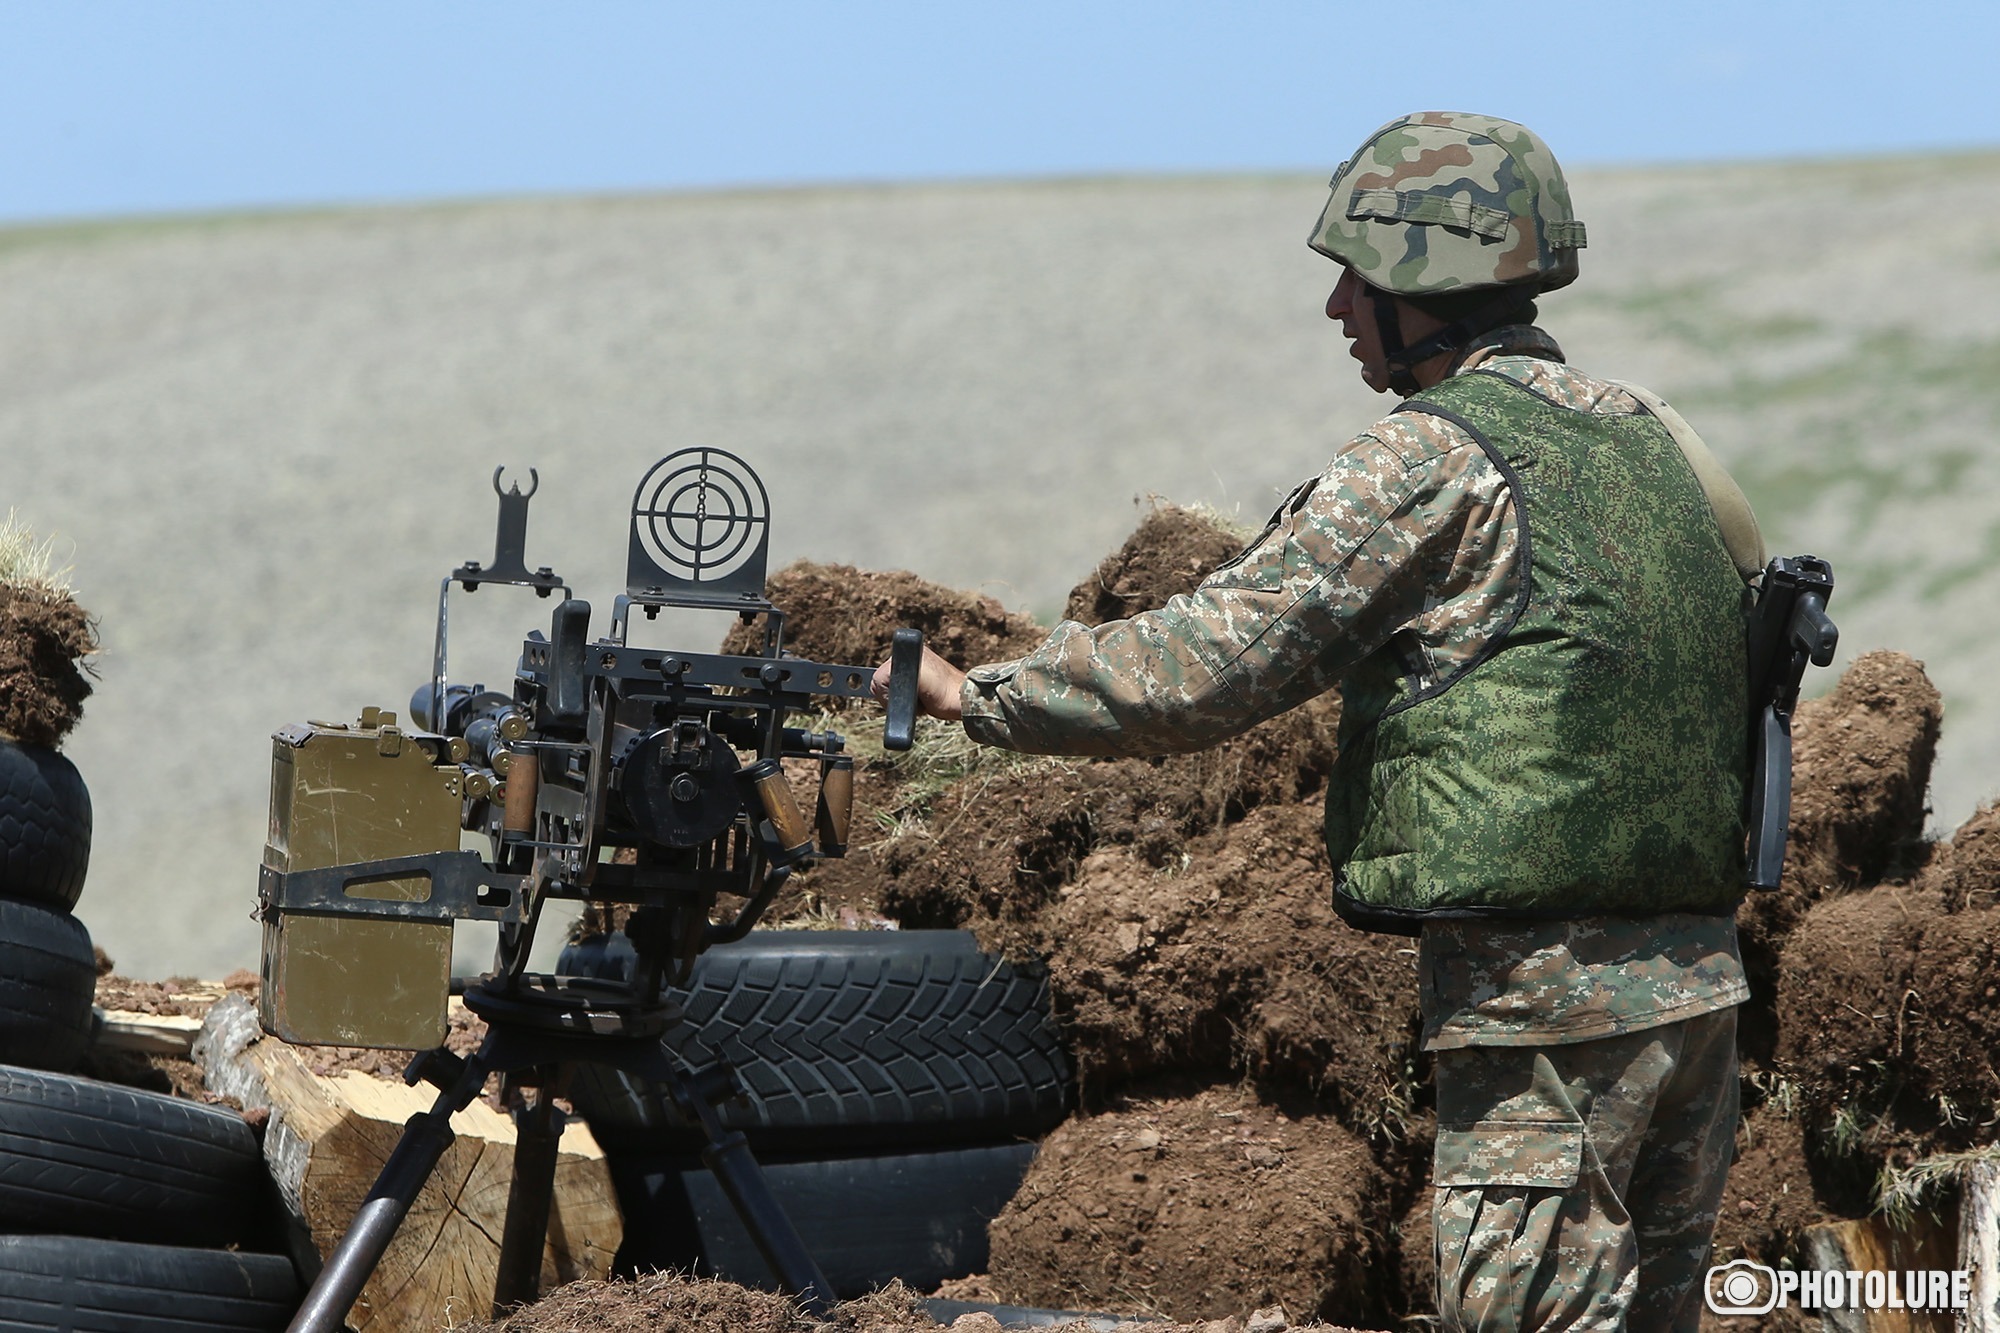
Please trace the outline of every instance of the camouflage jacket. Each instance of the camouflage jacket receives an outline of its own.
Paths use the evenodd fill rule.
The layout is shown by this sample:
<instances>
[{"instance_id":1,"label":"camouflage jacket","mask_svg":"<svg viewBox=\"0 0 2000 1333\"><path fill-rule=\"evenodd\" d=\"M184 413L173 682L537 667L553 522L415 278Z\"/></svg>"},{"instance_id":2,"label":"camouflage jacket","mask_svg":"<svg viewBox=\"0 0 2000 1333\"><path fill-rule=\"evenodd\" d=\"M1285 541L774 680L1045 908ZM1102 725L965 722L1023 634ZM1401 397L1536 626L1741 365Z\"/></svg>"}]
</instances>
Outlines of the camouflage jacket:
<instances>
[{"instance_id":1,"label":"camouflage jacket","mask_svg":"<svg viewBox=\"0 0 2000 1333\"><path fill-rule=\"evenodd\" d=\"M1504 624L1519 584L1517 525L1507 480L1466 433L1434 415L1391 414L1347 444L1320 475L1293 489L1244 552L1164 608L1093 628L1065 621L1033 653L1014 661L975 667L961 696L965 729L979 742L1030 752L1084 755L1142 755L1202 749L1334 688L1351 668L1378 652L1419 654L1425 674L1441 678L1475 657ZM1633 1031L1739 1003L1748 995L1730 918L1677 915L1514 924L1455 922L1426 925L1419 959L1427 1046L1573 1042ZM1578 411L1643 411L1631 393L1565 366L1559 347L1540 329L1514 325L1477 340L1452 369L1497 372Z\"/></svg>"}]
</instances>

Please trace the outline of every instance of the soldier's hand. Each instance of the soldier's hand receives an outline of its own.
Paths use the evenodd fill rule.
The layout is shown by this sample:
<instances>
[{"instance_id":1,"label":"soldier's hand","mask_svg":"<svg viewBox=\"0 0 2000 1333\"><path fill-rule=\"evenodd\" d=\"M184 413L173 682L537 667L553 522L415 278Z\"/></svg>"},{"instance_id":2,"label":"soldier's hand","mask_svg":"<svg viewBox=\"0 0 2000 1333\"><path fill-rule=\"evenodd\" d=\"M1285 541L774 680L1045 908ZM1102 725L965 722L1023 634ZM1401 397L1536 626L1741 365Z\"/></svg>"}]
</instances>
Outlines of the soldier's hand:
<instances>
[{"instance_id":1,"label":"soldier's hand","mask_svg":"<svg viewBox=\"0 0 2000 1333\"><path fill-rule=\"evenodd\" d=\"M918 671L917 696L917 710L919 714L947 721L958 721L961 716L961 692L966 674L925 646ZM879 700L886 700L889 692L890 662L885 660L876 670L871 681L872 694Z\"/></svg>"}]
</instances>

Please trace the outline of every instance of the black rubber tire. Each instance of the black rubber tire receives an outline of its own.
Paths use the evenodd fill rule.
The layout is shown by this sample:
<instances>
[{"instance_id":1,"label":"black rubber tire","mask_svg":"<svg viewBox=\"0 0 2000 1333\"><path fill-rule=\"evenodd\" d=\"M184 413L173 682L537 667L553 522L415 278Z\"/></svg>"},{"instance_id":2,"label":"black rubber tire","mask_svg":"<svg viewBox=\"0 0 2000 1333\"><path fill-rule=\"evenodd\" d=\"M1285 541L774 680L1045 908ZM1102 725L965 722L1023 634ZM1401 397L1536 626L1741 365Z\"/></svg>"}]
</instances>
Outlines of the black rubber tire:
<instances>
[{"instance_id":1,"label":"black rubber tire","mask_svg":"<svg viewBox=\"0 0 2000 1333\"><path fill-rule=\"evenodd\" d=\"M89 1048L93 1036L92 1009L96 977L93 951L87 928L67 911L0 898L0 1063L63 1072L76 1068Z\"/></svg>"},{"instance_id":2,"label":"black rubber tire","mask_svg":"<svg viewBox=\"0 0 2000 1333\"><path fill-rule=\"evenodd\" d=\"M88 790L80 773L66 756L52 749L0 739L0 895L43 904L68 912L78 900L87 870L92 834L92 810Z\"/></svg>"},{"instance_id":3,"label":"black rubber tire","mask_svg":"<svg viewBox=\"0 0 2000 1333\"><path fill-rule=\"evenodd\" d=\"M802 1159L768 1154L760 1161L773 1194L839 1297L858 1297L896 1277L915 1290L928 1290L948 1279L985 1271L988 1260L987 1226L1015 1194L1037 1149L1034 1143L1006 1143L916 1151ZM780 1287L715 1178L695 1158L684 1156L622 1156L609 1160L627 1230L613 1270L624 1275L666 1269L690 1270L772 1290Z\"/></svg>"},{"instance_id":4,"label":"black rubber tire","mask_svg":"<svg viewBox=\"0 0 2000 1333\"><path fill-rule=\"evenodd\" d=\"M982 954L968 931L771 931L701 954L689 988L677 994L687 1017L666 1039L687 1067L699 1068L724 1060L735 1070L748 1095L720 1106L725 1126L743 1130L758 1150L817 1150L891 1144L994 1141L1036 1137L1064 1120L1073 1102L1074 1082L1050 1009L1046 971ZM624 1074L587 1064L579 1069L571 1096L605 1147L685 1147L699 1142L699 1132L660 1089ZM626 977L633 962L630 943L616 934L566 949L558 970L577 975Z\"/></svg>"},{"instance_id":5,"label":"black rubber tire","mask_svg":"<svg viewBox=\"0 0 2000 1333\"><path fill-rule=\"evenodd\" d=\"M302 1297L302 1288L290 1260L282 1256L138 1244L65 1236L0 1236L0 1329L58 1333L264 1333L285 1330Z\"/></svg>"},{"instance_id":6,"label":"black rubber tire","mask_svg":"<svg viewBox=\"0 0 2000 1333\"><path fill-rule=\"evenodd\" d=\"M217 1248L254 1242L253 1224L266 1216L268 1182L259 1145L242 1115L228 1109L82 1078L0 1066L0 1218L11 1231Z\"/></svg>"}]
</instances>

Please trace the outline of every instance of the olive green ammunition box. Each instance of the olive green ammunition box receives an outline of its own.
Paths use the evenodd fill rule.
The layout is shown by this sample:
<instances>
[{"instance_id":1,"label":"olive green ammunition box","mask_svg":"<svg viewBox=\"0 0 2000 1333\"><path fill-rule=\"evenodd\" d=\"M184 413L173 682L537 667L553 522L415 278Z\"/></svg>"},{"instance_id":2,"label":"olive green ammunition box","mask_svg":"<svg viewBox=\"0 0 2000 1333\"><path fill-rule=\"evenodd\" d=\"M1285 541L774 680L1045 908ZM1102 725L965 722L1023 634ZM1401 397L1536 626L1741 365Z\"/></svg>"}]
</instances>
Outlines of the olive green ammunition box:
<instances>
[{"instance_id":1,"label":"olive green ammunition box","mask_svg":"<svg viewBox=\"0 0 2000 1333\"><path fill-rule=\"evenodd\" d=\"M414 876L400 879L378 878L345 886L351 912L334 903L310 910L264 905L260 1016L264 1028L287 1042L417 1050L440 1046L445 1036L453 928L449 920L397 919L367 914L367 901L424 902L432 891L430 878ZM415 738L395 727L395 715L370 708L354 727L314 723L288 727L274 736L269 833L263 864L271 871L291 873L459 848L462 770L440 754L431 737Z\"/></svg>"}]
</instances>

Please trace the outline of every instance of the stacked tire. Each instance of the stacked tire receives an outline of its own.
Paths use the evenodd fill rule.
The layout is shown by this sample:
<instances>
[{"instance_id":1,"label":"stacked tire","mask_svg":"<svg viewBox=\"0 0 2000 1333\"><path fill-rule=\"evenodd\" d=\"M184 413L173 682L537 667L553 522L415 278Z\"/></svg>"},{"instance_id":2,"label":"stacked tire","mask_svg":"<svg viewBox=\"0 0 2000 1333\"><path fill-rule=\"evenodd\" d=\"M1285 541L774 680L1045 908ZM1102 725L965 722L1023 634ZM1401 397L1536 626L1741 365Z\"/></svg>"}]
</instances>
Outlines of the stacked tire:
<instances>
[{"instance_id":1,"label":"stacked tire","mask_svg":"<svg viewBox=\"0 0 2000 1333\"><path fill-rule=\"evenodd\" d=\"M966 931L769 931L702 953L689 986L677 993L685 1019L666 1039L686 1069L728 1064L744 1092L717 1107L724 1127L744 1133L778 1201L839 1297L858 1296L896 1277L921 1290L986 1268L986 1226L1018 1189L1040 1136L1064 1120L1074 1101L1074 1081L1051 1014L1046 971L983 954ZM617 1270L689 1269L759 1286L777 1285L756 1246L699 1156L704 1136L666 1089L614 1071L582 1065L570 1093L607 1155L627 1225ZM627 979L636 961L629 942L616 934L572 944L557 967L573 975Z\"/></svg>"},{"instance_id":2,"label":"stacked tire","mask_svg":"<svg viewBox=\"0 0 2000 1333\"><path fill-rule=\"evenodd\" d=\"M95 974L94 953L88 931L73 914L87 871L92 821L88 790L74 765L57 750L0 739L0 1063L60 1072L76 1069L91 1044Z\"/></svg>"},{"instance_id":3,"label":"stacked tire","mask_svg":"<svg viewBox=\"0 0 2000 1333\"><path fill-rule=\"evenodd\" d=\"M274 1232L261 1149L247 1123L233 1111L71 1075L90 1048L96 968L89 933L73 914L87 869L92 817L87 790L73 765L55 750L0 740L0 1232L0 1328L51 1333L174 1330L281 1331L299 1302L301 1289L289 1257L240 1251Z\"/></svg>"}]
</instances>

